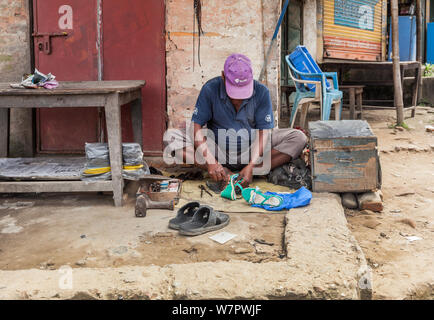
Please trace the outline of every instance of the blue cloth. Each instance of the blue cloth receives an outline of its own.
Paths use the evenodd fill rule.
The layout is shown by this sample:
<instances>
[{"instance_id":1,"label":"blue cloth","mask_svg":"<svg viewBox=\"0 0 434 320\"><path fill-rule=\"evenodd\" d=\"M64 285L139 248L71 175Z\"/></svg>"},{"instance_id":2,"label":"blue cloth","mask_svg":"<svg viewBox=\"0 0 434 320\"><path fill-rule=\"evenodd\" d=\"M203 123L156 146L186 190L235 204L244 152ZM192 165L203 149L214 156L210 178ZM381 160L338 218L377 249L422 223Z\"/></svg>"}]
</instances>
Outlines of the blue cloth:
<instances>
[{"instance_id":1,"label":"blue cloth","mask_svg":"<svg viewBox=\"0 0 434 320\"><path fill-rule=\"evenodd\" d=\"M291 194L290 193L286 194L281 193L269 192L264 193L264 195L269 195L273 196L277 195L282 197L283 201L280 207L271 207L267 205L257 205L253 204L252 207L257 207L265 209L271 211L275 211L288 210L292 208L300 207L305 206L309 204L312 198L312 194L306 187L302 187L295 192Z\"/></svg>"},{"instance_id":2,"label":"blue cloth","mask_svg":"<svg viewBox=\"0 0 434 320\"><path fill-rule=\"evenodd\" d=\"M207 123L207 128L211 130L214 134L216 143L222 148L226 147L226 150L239 150L243 146L249 147L254 140L256 135L252 129L270 129L274 128L274 119L270 94L268 88L255 80L253 94L251 98L244 100L240 108L237 112L226 92L225 86L222 77L217 77L208 81L201 89L192 117L192 121L203 126ZM220 131L221 139L219 141L219 129L234 129L225 137ZM238 149L228 149L233 147ZM225 143L227 145L220 145Z\"/></svg>"}]
</instances>

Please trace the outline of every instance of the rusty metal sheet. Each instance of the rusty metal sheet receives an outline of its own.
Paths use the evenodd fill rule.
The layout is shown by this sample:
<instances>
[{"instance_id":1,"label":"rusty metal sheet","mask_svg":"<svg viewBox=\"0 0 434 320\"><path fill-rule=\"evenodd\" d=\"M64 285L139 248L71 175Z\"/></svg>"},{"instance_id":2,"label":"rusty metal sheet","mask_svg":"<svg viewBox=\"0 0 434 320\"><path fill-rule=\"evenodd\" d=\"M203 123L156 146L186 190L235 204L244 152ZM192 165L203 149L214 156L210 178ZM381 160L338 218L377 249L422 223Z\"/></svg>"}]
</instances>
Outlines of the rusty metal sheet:
<instances>
[{"instance_id":1,"label":"rusty metal sheet","mask_svg":"<svg viewBox=\"0 0 434 320\"><path fill-rule=\"evenodd\" d=\"M146 85L142 91L143 152L147 155L161 155L163 147L162 138L166 128L165 39L165 1L155 0L103 0L33 0L35 21L35 57L36 67L46 73L50 72L57 76L58 81L111 80L146 80ZM104 121L104 114L98 108L58 110L42 109L37 111L37 144L39 152L60 153L68 153L83 152L85 143L104 141L107 136ZM134 141L130 107L122 107L122 137L124 142ZM53 35L50 39L48 50L46 44L47 35ZM62 36L63 31L68 36Z\"/></svg>"},{"instance_id":2,"label":"rusty metal sheet","mask_svg":"<svg viewBox=\"0 0 434 320\"><path fill-rule=\"evenodd\" d=\"M122 1L114 0L104 0L102 4L103 46L103 68L104 80L145 79L147 84L142 91L143 152L147 155L161 155L163 148L163 135L166 128L166 97L165 24L165 8L164 1L156 0L126 0ZM123 141L133 141L132 134L129 108L122 108L122 121Z\"/></svg>"},{"instance_id":3,"label":"rusty metal sheet","mask_svg":"<svg viewBox=\"0 0 434 320\"><path fill-rule=\"evenodd\" d=\"M324 58L348 59L355 60L378 61L382 60L383 48L384 19L386 18L387 4L386 0L323 0L323 38Z\"/></svg>"},{"instance_id":4,"label":"rusty metal sheet","mask_svg":"<svg viewBox=\"0 0 434 320\"><path fill-rule=\"evenodd\" d=\"M48 55L44 49L46 45L42 37L34 36L35 52L35 65L41 72L54 74L59 82L68 81L98 80L98 60L96 19L97 5L97 0L34 0L34 34L57 34L65 32L67 36L57 36L49 38L51 50ZM97 142L99 138L99 113L97 108L79 108L57 109L42 108L37 110L37 151L44 153L75 153L84 151L84 142Z\"/></svg>"}]
</instances>

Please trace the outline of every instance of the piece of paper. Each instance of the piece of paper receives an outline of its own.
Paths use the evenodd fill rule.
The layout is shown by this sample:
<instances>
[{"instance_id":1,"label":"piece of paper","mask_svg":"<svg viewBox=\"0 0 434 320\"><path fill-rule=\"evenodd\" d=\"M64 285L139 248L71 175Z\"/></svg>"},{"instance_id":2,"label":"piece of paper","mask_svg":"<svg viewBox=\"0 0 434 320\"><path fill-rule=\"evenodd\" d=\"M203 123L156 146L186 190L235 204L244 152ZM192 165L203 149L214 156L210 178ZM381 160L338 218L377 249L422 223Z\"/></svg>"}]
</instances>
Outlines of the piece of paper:
<instances>
[{"instance_id":1,"label":"piece of paper","mask_svg":"<svg viewBox=\"0 0 434 320\"><path fill-rule=\"evenodd\" d=\"M419 240L422 240L422 238L417 236L407 236L406 239L411 242Z\"/></svg>"},{"instance_id":2,"label":"piece of paper","mask_svg":"<svg viewBox=\"0 0 434 320\"><path fill-rule=\"evenodd\" d=\"M208 237L211 239L221 244L223 244L236 237L236 236L237 235L226 232L222 232L215 235Z\"/></svg>"}]
</instances>

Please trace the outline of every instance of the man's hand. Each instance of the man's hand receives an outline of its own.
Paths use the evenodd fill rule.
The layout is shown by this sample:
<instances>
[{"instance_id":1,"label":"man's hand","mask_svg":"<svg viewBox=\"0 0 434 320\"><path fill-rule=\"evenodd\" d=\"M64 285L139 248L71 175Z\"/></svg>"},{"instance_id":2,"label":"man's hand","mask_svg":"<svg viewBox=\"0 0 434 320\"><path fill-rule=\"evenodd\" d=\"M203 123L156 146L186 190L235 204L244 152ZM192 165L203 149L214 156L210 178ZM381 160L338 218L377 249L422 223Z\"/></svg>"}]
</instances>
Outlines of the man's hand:
<instances>
[{"instance_id":1,"label":"man's hand","mask_svg":"<svg viewBox=\"0 0 434 320\"><path fill-rule=\"evenodd\" d=\"M228 181L228 177L222 165L218 163L214 163L216 164L210 164L207 166L208 172L211 177L214 181Z\"/></svg>"},{"instance_id":2,"label":"man's hand","mask_svg":"<svg viewBox=\"0 0 434 320\"><path fill-rule=\"evenodd\" d=\"M249 186L253 179L253 165L251 164L249 164L241 170L238 177L237 181L240 181L240 183L243 188L247 188ZM242 180L242 181L239 180L243 179Z\"/></svg>"}]
</instances>

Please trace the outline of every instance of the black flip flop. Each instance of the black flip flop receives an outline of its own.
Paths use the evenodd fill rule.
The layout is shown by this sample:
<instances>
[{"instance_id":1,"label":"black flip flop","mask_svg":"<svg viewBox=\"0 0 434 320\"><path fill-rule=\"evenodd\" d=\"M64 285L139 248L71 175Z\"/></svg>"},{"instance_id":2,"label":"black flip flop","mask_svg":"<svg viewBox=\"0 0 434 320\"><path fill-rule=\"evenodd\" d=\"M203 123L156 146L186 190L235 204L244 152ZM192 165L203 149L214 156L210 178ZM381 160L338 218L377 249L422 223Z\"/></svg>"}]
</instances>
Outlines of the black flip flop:
<instances>
[{"instance_id":1,"label":"black flip flop","mask_svg":"<svg viewBox=\"0 0 434 320\"><path fill-rule=\"evenodd\" d=\"M230 219L229 215L222 213L218 211L214 211L210 206L203 205L196 211L192 219L180 225L179 232L180 234L190 236L196 236L208 232L217 230L222 228L229 224Z\"/></svg>"},{"instance_id":2,"label":"black flip flop","mask_svg":"<svg viewBox=\"0 0 434 320\"><path fill-rule=\"evenodd\" d=\"M180 224L184 223L192 219L195 213L200 206L200 202L190 202L180 208L177 213L176 217L170 220L169 223L169 228L177 230L179 230L180 226Z\"/></svg>"}]
</instances>

